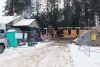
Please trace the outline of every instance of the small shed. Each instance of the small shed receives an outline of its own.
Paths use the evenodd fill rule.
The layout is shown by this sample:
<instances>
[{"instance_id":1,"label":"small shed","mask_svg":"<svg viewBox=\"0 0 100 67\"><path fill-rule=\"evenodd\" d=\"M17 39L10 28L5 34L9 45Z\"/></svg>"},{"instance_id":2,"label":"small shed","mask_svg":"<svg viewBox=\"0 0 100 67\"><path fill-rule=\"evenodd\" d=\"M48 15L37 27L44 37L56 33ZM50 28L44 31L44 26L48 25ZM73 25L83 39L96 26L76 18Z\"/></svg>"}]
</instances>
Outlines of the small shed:
<instances>
[{"instance_id":1,"label":"small shed","mask_svg":"<svg viewBox=\"0 0 100 67\"><path fill-rule=\"evenodd\" d=\"M23 34L27 33L27 40L31 40L29 39L33 38L33 36L37 33L39 28L40 28L39 25L35 19L24 19L20 20L20 21L13 24L13 27L18 28L22 31Z\"/></svg>"}]
</instances>

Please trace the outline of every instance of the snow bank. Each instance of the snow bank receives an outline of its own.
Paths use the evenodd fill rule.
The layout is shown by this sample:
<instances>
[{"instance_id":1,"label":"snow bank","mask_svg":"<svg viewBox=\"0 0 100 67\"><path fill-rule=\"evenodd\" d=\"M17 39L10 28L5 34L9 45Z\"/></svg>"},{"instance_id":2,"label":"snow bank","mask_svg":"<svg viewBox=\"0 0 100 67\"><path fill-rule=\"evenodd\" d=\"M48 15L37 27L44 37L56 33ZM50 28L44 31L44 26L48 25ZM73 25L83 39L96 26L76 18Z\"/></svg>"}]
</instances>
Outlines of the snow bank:
<instances>
[{"instance_id":1,"label":"snow bank","mask_svg":"<svg viewBox=\"0 0 100 67\"><path fill-rule=\"evenodd\" d=\"M74 65L74 67L100 67L100 61L97 59L100 59L100 53L97 53L93 52L95 53L91 52L91 56L89 56L85 55L82 51L80 51L77 45L71 44L69 46L71 51L71 55L73 59L74 63L73 61ZM93 49L92 47L91 50ZM96 47L95 46L95 48L96 48Z\"/></svg>"}]
</instances>

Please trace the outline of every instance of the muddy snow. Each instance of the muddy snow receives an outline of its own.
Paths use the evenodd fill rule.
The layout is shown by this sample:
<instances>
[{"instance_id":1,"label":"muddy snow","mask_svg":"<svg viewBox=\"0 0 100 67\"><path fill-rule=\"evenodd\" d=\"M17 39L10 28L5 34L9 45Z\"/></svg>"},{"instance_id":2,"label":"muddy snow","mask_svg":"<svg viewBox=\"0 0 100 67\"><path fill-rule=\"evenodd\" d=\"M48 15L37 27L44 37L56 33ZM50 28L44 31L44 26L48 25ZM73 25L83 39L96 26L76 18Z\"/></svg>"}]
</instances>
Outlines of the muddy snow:
<instances>
[{"instance_id":1,"label":"muddy snow","mask_svg":"<svg viewBox=\"0 0 100 67\"><path fill-rule=\"evenodd\" d=\"M32 46L29 50L29 48L25 48L23 52L23 50L17 53L20 54L19 56L4 60L5 61L0 61L0 67L73 67L73 60L70 55L70 51L67 42L66 44L64 43L60 44L62 43L51 43L53 44L48 44L42 47L36 48L38 47L32 48Z\"/></svg>"}]
</instances>

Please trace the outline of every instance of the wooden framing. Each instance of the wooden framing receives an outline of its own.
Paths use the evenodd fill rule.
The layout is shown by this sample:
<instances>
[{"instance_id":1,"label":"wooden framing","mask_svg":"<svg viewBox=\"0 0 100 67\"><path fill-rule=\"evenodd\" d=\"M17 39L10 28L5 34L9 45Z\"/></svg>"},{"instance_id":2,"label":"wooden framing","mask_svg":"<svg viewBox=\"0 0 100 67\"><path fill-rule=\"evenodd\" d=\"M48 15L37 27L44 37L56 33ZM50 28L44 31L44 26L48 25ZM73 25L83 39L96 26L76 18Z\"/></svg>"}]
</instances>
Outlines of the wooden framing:
<instances>
[{"instance_id":1,"label":"wooden framing","mask_svg":"<svg viewBox=\"0 0 100 67\"><path fill-rule=\"evenodd\" d=\"M81 33L85 31L85 30L89 30L91 28L89 27L59 27L58 29L63 31L62 34L59 35L61 35L65 38L76 38L79 34L83 34ZM46 34L47 34L47 30L49 29L45 28L44 29L46 30ZM66 36L64 32L64 31L66 31Z\"/></svg>"}]
</instances>

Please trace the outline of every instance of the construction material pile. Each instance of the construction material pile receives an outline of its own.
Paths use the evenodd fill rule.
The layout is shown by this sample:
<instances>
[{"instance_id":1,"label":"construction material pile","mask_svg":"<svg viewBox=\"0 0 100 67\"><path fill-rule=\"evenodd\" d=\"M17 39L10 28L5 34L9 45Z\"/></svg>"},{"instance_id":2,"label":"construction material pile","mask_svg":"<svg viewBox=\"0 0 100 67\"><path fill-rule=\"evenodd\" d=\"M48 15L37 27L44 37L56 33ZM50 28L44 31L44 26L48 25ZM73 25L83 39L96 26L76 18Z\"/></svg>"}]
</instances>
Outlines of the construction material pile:
<instances>
[{"instance_id":1,"label":"construction material pile","mask_svg":"<svg viewBox=\"0 0 100 67\"><path fill-rule=\"evenodd\" d=\"M91 36L91 42L93 46L100 46L100 27L94 27L90 30Z\"/></svg>"},{"instance_id":2,"label":"construction material pile","mask_svg":"<svg viewBox=\"0 0 100 67\"><path fill-rule=\"evenodd\" d=\"M86 46L84 45L89 46L100 46L100 27L91 27L91 28L87 30L83 30L84 32L79 34L81 35L76 39L77 43L77 44L82 46L82 45Z\"/></svg>"}]
</instances>

